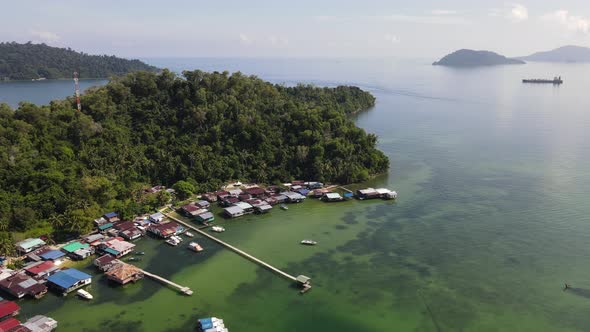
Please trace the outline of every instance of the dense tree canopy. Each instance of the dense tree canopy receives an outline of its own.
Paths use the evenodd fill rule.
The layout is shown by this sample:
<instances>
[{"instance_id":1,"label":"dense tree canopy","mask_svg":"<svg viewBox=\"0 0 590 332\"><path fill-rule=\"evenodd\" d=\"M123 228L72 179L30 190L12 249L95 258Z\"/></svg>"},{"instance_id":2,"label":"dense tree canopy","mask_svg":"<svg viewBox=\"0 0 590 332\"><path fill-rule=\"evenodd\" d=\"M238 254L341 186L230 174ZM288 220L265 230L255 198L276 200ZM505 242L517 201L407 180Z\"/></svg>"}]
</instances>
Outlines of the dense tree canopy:
<instances>
[{"instance_id":1,"label":"dense tree canopy","mask_svg":"<svg viewBox=\"0 0 590 332\"><path fill-rule=\"evenodd\" d=\"M6 105L0 105L0 231L13 230L25 231L48 223L55 231L76 233L87 231L93 219L113 209L128 217L166 201L168 197L145 196L142 191L150 184L174 185L182 195L216 189L224 180L237 179L267 183L303 179L345 183L361 181L388 168L388 158L375 147L377 137L357 127L348 115L372 107L375 98L356 87L321 88L309 86L284 87L240 74L194 72L185 72L183 77L178 77L166 70L159 74L139 72L115 79L105 86L91 89L82 98L83 112L76 112L73 97L41 107L26 103L13 110Z\"/></svg>"},{"instance_id":2,"label":"dense tree canopy","mask_svg":"<svg viewBox=\"0 0 590 332\"><path fill-rule=\"evenodd\" d=\"M78 72L80 78L107 78L113 75L120 75L141 70L156 72L157 68L146 64L138 60L129 60L107 55L90 55L74 51L70 49L51 47L44 44L35 44L31 43L21 44L13 42L9 43L0 43L0 80L17 80L45 78L49 79L64 78L71 78L74 71Z\"/></svg>"}]
</instances>

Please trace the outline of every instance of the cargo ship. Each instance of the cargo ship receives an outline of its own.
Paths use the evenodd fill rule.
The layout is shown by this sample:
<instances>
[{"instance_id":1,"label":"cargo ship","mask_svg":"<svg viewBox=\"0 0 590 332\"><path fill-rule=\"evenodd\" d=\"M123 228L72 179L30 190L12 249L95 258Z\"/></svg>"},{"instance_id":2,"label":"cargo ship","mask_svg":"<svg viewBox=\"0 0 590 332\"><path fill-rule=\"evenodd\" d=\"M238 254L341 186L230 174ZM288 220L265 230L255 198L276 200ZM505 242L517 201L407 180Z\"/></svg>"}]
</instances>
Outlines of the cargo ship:
<instances>
[{"instance_id":1,"label":"cargo ship","mask_svg":"<svg viewBox=\"0 0 590 332\"><path fill-rule=\"evenodd\" d=\"M563 83L561 76L557 77L552 78L554 79L522 79L523 83L533 83L546 84L550 84L559 85Z\"/></svg>"}]
</instances>

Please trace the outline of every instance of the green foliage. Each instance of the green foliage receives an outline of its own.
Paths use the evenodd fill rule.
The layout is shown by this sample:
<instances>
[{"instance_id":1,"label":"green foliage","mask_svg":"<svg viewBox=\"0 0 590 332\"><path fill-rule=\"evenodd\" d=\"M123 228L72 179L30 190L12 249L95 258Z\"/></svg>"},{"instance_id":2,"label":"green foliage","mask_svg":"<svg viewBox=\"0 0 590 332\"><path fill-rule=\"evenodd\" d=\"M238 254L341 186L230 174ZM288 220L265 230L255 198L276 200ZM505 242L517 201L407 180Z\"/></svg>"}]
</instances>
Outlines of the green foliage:
<instances>
[{"instance_id":1,"label":"green foliage","mask_svg":"<svg viewBox=\"0 0 590 332\"><path fill-rule=\"evenodd\" d=\"M25 44L11 43L0 43L0 81L4 79L13 80L27 80L41 78L53 79L60 78L71 78L74 71L78 72L80 78L107 78L114 75L120 75L141 70L150 71L157 71L157 68L146 64L138 60L130 60L104 55L90 55L74 51L70 49L51 47L44 44L34 44L30 42Z\"/></svg>"},{"instance_id":2,"label":"green foliage","mask_svg":"<svg viewBox=\"0 0 590 332\"><path fill-rule=\"evenodd\" d=\"M159 74L139 72L115 79L105 86L92 89L82 96L83 113L76 112L73 98L40 107L25 102L14 111L5 105L0 105L0 231L29 230L47 224L61 234L83 233L92 228L92 220L109 211L117 211L126 219L136 214L151 211L169 201L169 193L144 194L144 189L152 184L172 185L181 200L195 193L218 189L223 182L233 179L271 183L300 179L345 183L361 181L388 168L388 158L375 148L377 137L355 126L349 115L374 106L374 96L355 87L319 88L306 85L291 87L278 86L242 74L187 72L180 78L165 70Z\"/></svg>"}]
</instances>

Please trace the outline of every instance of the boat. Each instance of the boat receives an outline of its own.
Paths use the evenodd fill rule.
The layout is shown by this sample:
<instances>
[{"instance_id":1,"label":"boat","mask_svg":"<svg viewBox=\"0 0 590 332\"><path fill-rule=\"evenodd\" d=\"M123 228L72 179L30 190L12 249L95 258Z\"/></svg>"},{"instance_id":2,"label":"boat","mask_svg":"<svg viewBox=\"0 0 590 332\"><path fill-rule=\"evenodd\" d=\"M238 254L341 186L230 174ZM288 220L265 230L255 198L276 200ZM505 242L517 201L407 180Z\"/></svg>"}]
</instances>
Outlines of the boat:
<instances>
[{"instance_id":1,"label":"boat","mask_svg":"<svg viewBox=\"0 0 590 332\"><path fill-rule=\"evenodd\" d=\"M93 295L86 291L82 289L78 289L80 290L77 290L76 294L82 298L89 300L93 299Z\"/></svg>"},{"instance_id":2,"label":"boat","mask_svg":"<svg viewBox=\"0 0 590 332\"><path fill-rule=\"evenodd\" d=\"M170 237L173 238L179 243L183 241L183 239L179 236L174 235Z\"/></svg>"},{"instance_id":3,"label":"boat","mask_svg":"<svg viewBox=\"0 0 590 332\"><path fill-rule=\"evenodd\" d=\"M137 252L135 252L135 255L142 256L140 255L145 255L145 252L141 251Z\"/></svg>"},{"instance_id":4,"label":"boat","mask_svg":"<svg viewBox=\"0 0 590 332\"><path fill-rule=\"evenodd\" d=\"M287 205L283 204L282 205L281 203L280 208L284 210L288 210L288 209Z\"/></svg>"},{"instance_id":5,"label":"boat","mask_svg":"<svg viewBox=\"0 0 590 332\"><path fill-rule=\"evenodd\" d=\"M317 243L317 242L312 240L306 239L301 241L301 244L306 245L316 245Z\"/></svg>"},{"instance_id":6,"label":"boat","mask_svg":"<svg viewBox=\"0 0 590 332\"><path fill-rule=\"evenodd\" d=\"M138 257L131 257L126 260L131 261L139 261L142 259Z\"/></svg>"},{"instance_id":7,"label":"boat","mask_svg":"<svg viewBox=\"0 0 590 332\"><path fill-rule=\"evenodd\" d=\"M193 234L189 232L185 232L185 234L184 232L185 236L190 237L194 237L194 234Z\"/></svg>"},{"instance_id":8,"label":"boat","mask_svg":"<svg viewBox=\"0 0 590 332\"><path fill-rule=\"evenodd\" d=\"M557 76L559 77L555 77L552 79L523 79L522 82L525 83L530 83L547 84L551 84L558 85L563 84L563 80L562 80L561 76Z\"/></svg>"},{"instance_id":9,"label":"boat","mask_svg":"<svg viewBox=\"0 0 590 332\"><path fill-rule=\"evenodd\" d=\"M204 250L198 243L194 242L190 242L188 248L193 251L198 252L200 252Z\"/></svg>"},{"instance_id":10,"label":"boat","mask_svg":"<svg viewBox=\"0 0 590 332\"><path fill-rule=\"evenodd\" d=\"M210 317L208 318L203 318L198 320L197 329L199 331L223 332L227 332L229 331L227 327L226 328L223 319L221 319L214 317Z\"/></svg>"},{"instance_id":11,"label":"boat","mask_svg":"<svg viewBox=\"0 0 590 332\"><path fill-rule=\"evenodd\" d=\"M212 229L213 233L214 232L220 233L225 231L225 228L220 226L213 226Z\"/></svg>"},{"instance_id":12,"label":"boat","mask_svg":"<svg viewBox=\"0 0 590 332\"><path fill-rule=\"evenodd\" d=\"M175 237L172 237L168 238L165 242L170 245L172 246L176 246L180 243Z\"/></svg>"}]
</instances>

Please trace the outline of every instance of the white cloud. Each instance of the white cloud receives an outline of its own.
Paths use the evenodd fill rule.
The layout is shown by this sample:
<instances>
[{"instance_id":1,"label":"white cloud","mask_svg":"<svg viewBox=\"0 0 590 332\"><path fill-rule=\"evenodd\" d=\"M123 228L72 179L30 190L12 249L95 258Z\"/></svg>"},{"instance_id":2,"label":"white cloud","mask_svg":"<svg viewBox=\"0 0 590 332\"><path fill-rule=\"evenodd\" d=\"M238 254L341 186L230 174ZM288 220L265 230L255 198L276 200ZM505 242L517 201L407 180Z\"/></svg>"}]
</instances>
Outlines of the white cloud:
<instances>
[{"instance_id":1,"label":"white cloud","mask_svg":"<svg viewBox=\"0 0 590 332\"><path fill-rule=\"evenodd\" d=\"M507 17L516 22L526 21L529 17L528 13L528 9L523 5L519 4L513 4Z\"/></svg>"},{"instance_id":2,"label":"white cloud","mask_svg":"<svg viewBox=\"0 0 590 332\"><path fill-rule=\"evenodd\" d=\"M30 35L34 38L33 42L54 43L62 39L57 34L49 31L37 30L30 30Z\"/></svg>"},{"instance_id":3,"label":"white cloud","mask_svg":"<svg viewBox=\"0 0 590 332\"><path fill-rule=\"evenodd\" d=\"M442 16L447 15L456 15L458 12L455 10L437 9L433 10L431 12L432 15Z\"/></svg>"},{"instance_id":4,"label":"white cloud","mask_svg":"<svg viewBox=\"0 0 590 332\"><path fill-rule=\"evenodd\" d=\"M400 42L400 38L395 35L388 33L384 35L384 40L392 44L396 44Z\"/></svg>"},{"instance_id":5,"label":"white cloud","mask_svg":"<svg viewBox=\"0 0 590 332\"><path fill-rule=\"evenodd\" d=\"M252 39L250 37L243 33L240 33L239 35L240 43L243 44L247 45L252 43Z\"/></svg>"},{"instance_id":6,"label":"white cloud","mask_svg":"<svg viewBox=\"0 0 590 332\"><path fill-rule=\"evenodd\" d=\"M543 15L540 19L557 24L561 26L569 31L582 33L586 34L590 32L590 19L585 18L580 16L570 15L569 11L565 10L557 10L557 11Z\"/></svg>"}]
</instances>

